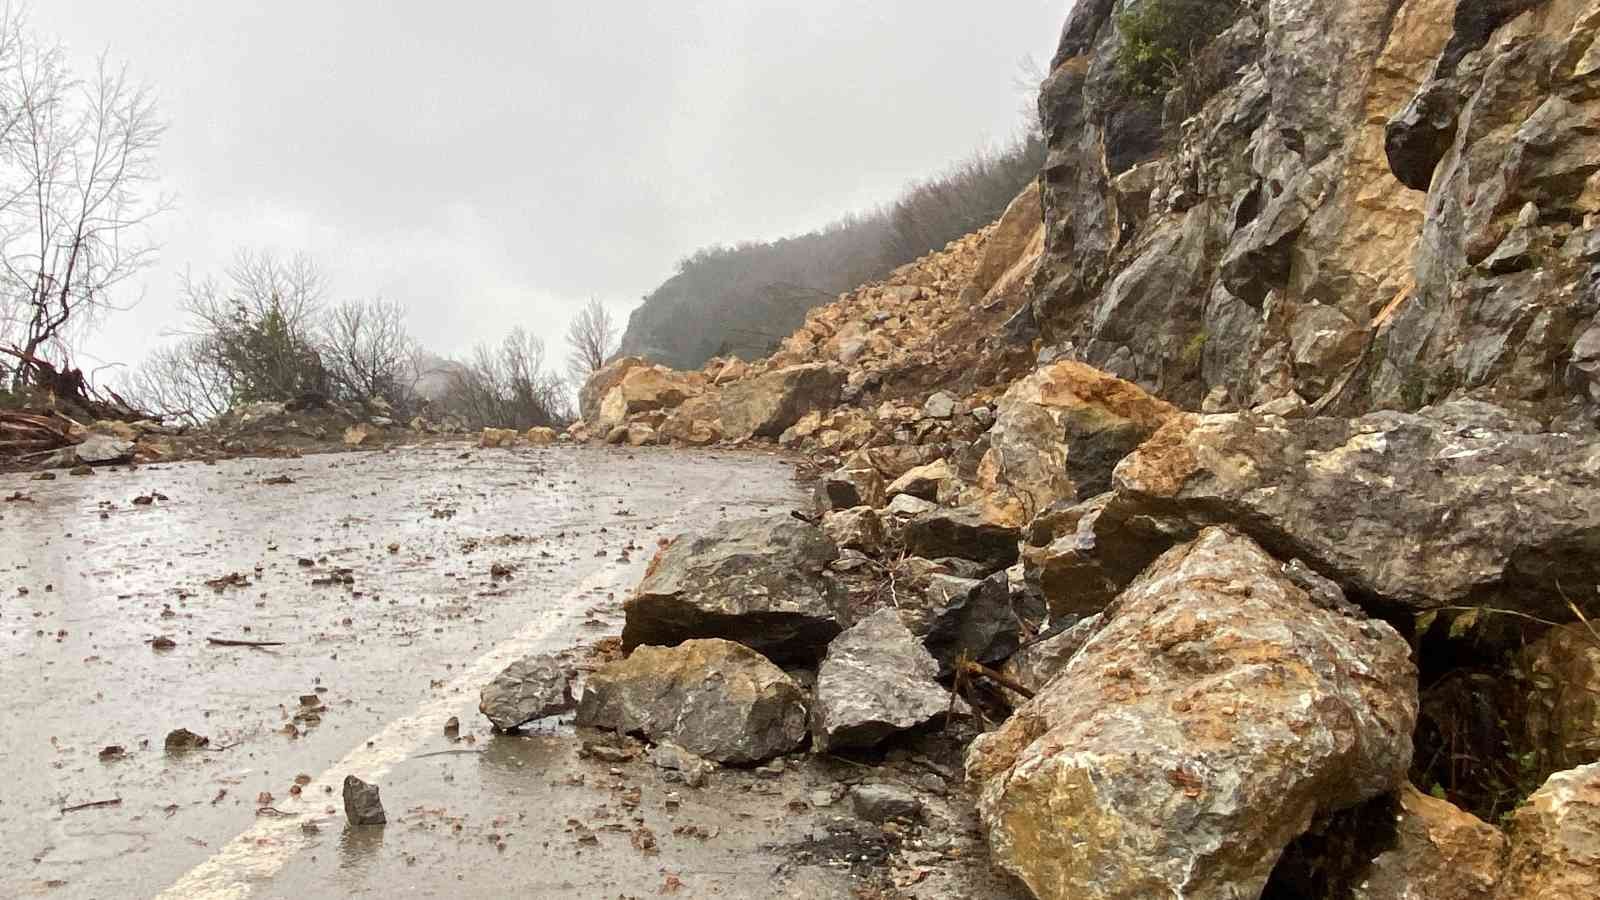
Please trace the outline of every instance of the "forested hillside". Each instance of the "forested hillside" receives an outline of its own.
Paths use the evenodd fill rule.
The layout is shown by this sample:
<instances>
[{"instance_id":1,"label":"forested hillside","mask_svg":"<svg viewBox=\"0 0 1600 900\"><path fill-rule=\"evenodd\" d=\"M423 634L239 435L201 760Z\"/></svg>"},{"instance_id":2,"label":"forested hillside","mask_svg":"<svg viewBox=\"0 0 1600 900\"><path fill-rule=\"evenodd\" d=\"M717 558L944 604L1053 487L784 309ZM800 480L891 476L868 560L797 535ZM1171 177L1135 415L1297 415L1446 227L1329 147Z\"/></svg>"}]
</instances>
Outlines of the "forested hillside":
<instances>
[{"instance_id":1,"label":"forested hillside","mask_svg":"<svg viewBox=\"0 0 1600 900\"><path fill-rule=\"evenodd\" d=\"M893 203L866 213L849 215L817 230L772 241L755 241L703 248L680 262L676 274L651 293L631 315L620 353L641 356L678 368L697 368L712 356L729 354L751 359L763 356L804 322L808 311L995 220L1021 189L1036 177L1044 159L1043 141L1031 134L996 151L981 151L934 176L911 184Z\"/></svg>"}]
</instances>

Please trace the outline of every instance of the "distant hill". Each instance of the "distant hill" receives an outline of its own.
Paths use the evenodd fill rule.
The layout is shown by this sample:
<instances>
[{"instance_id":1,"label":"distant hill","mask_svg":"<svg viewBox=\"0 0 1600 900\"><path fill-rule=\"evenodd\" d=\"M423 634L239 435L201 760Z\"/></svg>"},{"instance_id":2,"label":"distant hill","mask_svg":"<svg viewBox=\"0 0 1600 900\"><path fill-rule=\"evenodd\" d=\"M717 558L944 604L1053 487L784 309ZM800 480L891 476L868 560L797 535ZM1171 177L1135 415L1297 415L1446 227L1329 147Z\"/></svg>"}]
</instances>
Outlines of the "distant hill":
<instances>
[{"instance_id":1,"label":"distant hill","mask_svg":"<svg viewBox=\"0 0 1600 900\"><path fill-rule=\"evenodd\" d=\"M982 151L929 179L913 183L893 204L866 214L848 216L815 231L772 241L703 248L680 262L677 273L652 292L630 316L619 354L641 356L678 369L696 369L712 356L735 355L749 360L764 357L804 322L808 311L993 221L1022 188L1035 178L1043 163L1043 141L1031 135L996 151Z\"/></svg>"}]
</instances>

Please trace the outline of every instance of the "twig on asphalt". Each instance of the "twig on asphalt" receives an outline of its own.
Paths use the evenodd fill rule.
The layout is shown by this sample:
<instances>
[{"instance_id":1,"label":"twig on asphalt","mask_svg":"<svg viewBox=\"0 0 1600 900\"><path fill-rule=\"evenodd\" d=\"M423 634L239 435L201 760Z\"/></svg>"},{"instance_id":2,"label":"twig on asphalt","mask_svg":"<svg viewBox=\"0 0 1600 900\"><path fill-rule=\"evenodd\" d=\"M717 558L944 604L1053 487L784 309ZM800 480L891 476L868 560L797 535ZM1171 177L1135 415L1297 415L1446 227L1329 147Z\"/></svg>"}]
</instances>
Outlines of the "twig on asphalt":
<instances>
[{"instance_id":1,"label":"twig on asphalt","mask_svg":"<svg viewBox=\"0 0 1600 900\"><path fill-rule=\"evenodd\" d=\"M285 642L238 640L213 637L208 637L207 641L210 645L225 647L245 647L262 648L283 646Z\"/></svg>"},{"instance_id":2,"label":"twig on asphalt","mask_svg":"<svg viewBox=\"0 0 1600 900\"><path fill-rule=\"evenodd\" d=\"M94 801L61 808L61 813L67 813L94 808L113 807L121 805L121 798L113 798L106 800Z\"/></svg>"}]
</instances>

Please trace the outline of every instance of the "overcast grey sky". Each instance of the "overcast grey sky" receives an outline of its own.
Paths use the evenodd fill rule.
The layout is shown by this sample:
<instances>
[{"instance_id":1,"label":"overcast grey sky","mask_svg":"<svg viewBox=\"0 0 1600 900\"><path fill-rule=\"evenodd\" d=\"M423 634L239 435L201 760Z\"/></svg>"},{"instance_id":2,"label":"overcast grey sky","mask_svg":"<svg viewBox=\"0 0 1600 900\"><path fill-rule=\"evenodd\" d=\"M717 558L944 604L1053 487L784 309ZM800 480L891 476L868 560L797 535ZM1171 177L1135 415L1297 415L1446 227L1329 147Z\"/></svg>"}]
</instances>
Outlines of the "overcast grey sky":
<instances>
[{"instance_id":1,"label":"overcast grey sky","mask_svg":"<svg viewBox=\"0 0 1600 900\"><path fill-rule=\"evenodd\" d=\"M676 260L701 245L793 233L888 199L907 181L1013 132L1019 121L1018 63L1025 57L1048 61L1071 0L903 0L518 2L390 0L45 0L31 5L37 30L63 40L84 67L103 48L155 88L169 128L159 165L179 205L157 225L162 256L144 280L142 305L113 317L87 349L95 357L133 362L179 322L174 300L178 272L219 272L237 248L308 252L327 271L337 299L379 295L405 303L413 332L439 353L457 353L520 324L544 336L557 356L567 319L589 295L606 299L621 319L667 275Z\"/></svg>"}]
</instances>

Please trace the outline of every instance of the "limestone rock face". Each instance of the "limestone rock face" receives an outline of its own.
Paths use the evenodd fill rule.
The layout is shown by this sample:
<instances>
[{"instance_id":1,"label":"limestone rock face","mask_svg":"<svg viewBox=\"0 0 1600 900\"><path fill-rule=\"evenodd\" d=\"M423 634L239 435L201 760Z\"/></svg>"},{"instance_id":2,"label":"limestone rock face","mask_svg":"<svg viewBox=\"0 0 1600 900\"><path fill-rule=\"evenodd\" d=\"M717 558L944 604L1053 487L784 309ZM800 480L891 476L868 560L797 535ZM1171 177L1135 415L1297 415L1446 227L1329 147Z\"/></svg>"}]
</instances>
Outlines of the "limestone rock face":
<instances>
[{"instance_id":1,"label":"limestone rock face","mask_svg":"<svg viewBox=\"0 0 1600 900\"><path fill-rule=\"evenodd\" d=\"M1377 408L1413 409L1459 395L1531 405L1543 419L1565 414L1575 399L1592 418L1600 393L1583 337L1596 326L1600 303L1589 277L1600 243L1589 240L1600 205L1594 160L1600 157L1600 99L1593 90L1600 23L1592 0L1262 0L1241 5L1240 19L1202 50L1193 74L1163 102L1131 96L1119 82L1117 12L1114 0L1084 0L1074 5L1039 101L1051 156L1041 179L1045 243L1031 316L1047 346L1147 387L1187 409L1218 392L1221 409L1241 409L1296 394L1322 412L1351 415Z\"/></svg>"},{"instance_id":2,"label":"limestone rock face","mask_svg":"<svg viewBox=\"0 0 1600 900\"><path fill-rule=\"evenodd\" d=\"M650 366L647 361L637 356L624 356L613 360L591 375L579 392L580 414L583 420L590 423L595 423L599 420L602 402L632 369ZM602 433L609 429L596 427Z\"/></svg>"},{"instance_id":3,"label":"limestone rock face","mask_svg":"<svg viewBox=\"0 0 1600 900\"><path fill-rule=\"evenodd\" d=\"M1029 516L1059 501L1101 493L1109 487L1113 466L1178 411L1173 406L1146 393L1142 388L1080 363L1061 361L1044 366L1012 385L997 404L995 423L988 433L989 447L979 468L979 486L992 493L1004 493Z\"/></svg>"},{"instance_id":4,"label":"limestone rock face","mask_svg":"<svg viewBox=\"0 0 1600 900\"><path fill-rule=\"evenodd\" d=\"M738 440L754 437L777 437L809 412L829 409L837 403L845 378L843 371L825 364L803 364L773 371L725 386L721 395L721 417L723 430L729 439Z\"/></svg>"},{"instance_id":5,"label":"limestone rock face","mask_svg":"<svg viewBox=\"0 0 1600 900\"><path fill-rule=\"evenodd\" d=\"M1098 614L1152 562L1173 545L1193 538L1194 530L1189 524L1140 514L1135 504L1117 493L1106 493L1074 506L1047 510L1030 523L1022 550L1025 578L1042 593L1053 617Z\"/></svg>"},{"instance_id":6,"label":"limestone rock face","mask_svg":"<svg viewBox=\"0 0 1600 900\"><path fill-rule=\"evenodd\" d=\"M905 525L902 535L906 550L912 555L932 559L952 557L980 562L995 570L1006 568L1018 560L1018 535L1015 529L987 520L980 511L970 508L932 508L915 514ZM907 499L910 495L902 495L895 500Z\"/></svg>"},{"instance_id":7,"label":"limestone rock face","mask_svg":"<svg viewBox=\"0 0 1600 900\"><path fill-rule=\"evenodd\" d=\"M1422 611L1490 596L1525 610L1543 610L1570 617L1559 585L1594 584L1600 576L1600 442L1567 433L1545 434L1493 407L1463 402L1415 414L1380 412L1353 419L1317 418L1295 422L1243 413L1185 418L1169 425L1118 466L1115 491L1139 513L1204 524L1231 524L1252 535L1281 559L1298 558L1352 592Z\"/></svg>"},{"instance_id":8,"label":"limestone rock face","mask_svg":"<svg viewBox=\"0 0 1600 900\"><path fill-rule=\"evenodd\" d=\"M895 609L883 609L861 621L832 641L818 672L813 705L813 740L818 753L847 747L868 748L901 731L919 727L950 708L950 695L937 683L938 666L930 654L903 623Z\"/></svg>"},{"instance_id":9,"label":"limestone rock face","mask_svg":"<svg viewBox=\"0 0 1600 900\"><path fill-rule=\"evenodd\" d=\"M1035 699L1023 705L998 731L979 737L967 754L967 778L980 788L979 809L997 863L1023 880L1039 898L1138 898L1177 896L1199 900L1258 896L1282 849L1322 814L1354 806L1404 784L1417 712L1417 683L1408 645L1390 626L1322 607L1251 540L1223 529L1211 529L1163 556L1106 610L1102 627Z\"/></svg>"},{"instance_id":10,"label":"limestone rock face","mask_svg":"<svg viewBox=\"0 0 1600 900\"><path fill-rule=\"evenodd\" d=\"M827 565L838 557L838 549L819 528L784 515L720 523L701 536L679 538L661 552L625 607L624 645L630 649L644 644L673 645L692 638L723 638L749 646L779 661L815 662L842 627L835 621L833 587L824 576Z\"/></svg>"},{"instance_id":11,"label":"limestone rock face","mask_svg":"<svg viewBox=\"0 0 1600 900\"><path fill-rule=\"evenodd\" d=\"M1394 845L1377 856L1361 875L1351 897L1356 900L1494 900L1505 864L1506 839L1500 831L1445 801L1429 797L1408 784L1400 788Z\"/></svg>"},{"instance_id":12,"label":"limestone rock face","mask_svg":"<svg viewBox=\"0 0 1600 900\"><path fill-rule=\"evenodd\" d=\"M657 366L641 366L630 368L604 396L601 402L597 420L600 427L609 429L626 423L629 417L639 413L675 408L690 397L699 394L704 388L704 378L696 373L679 373Z\"/></svg>"},{"instance_id":13,"label":"limestone rock face","mask_svg":"<svg viewBox=\"0 0 1600 900\"><path fill-rule=\"evenodd\" d=\"M1496 900L1544 900L1548 898L1580 898L1600 895L1600 762L1552 775L1514 815L1510 827L1511 850L1506 876Z\"/></svg>"},{"instance_id":14,"label":"limestone rock face","mask_svg":"<svg viewBox=\"0 0 1600 900\"><path fill-rule=\"evenodd\" d=\"M1006 661L1003 672L1019 684L1037 693L1055 677L1100 628L1104 621L1102 616L1095 615L1083 619L1071 626L1023 647Z\"/></svg>"},{"instance_id":15,"label":"limestone rock face","mask_svg":"<svg viewBox=\"0 0 1600 900\"><path fill-rule=\"evenodd\" d=\"M670 741L695 754L724 764L745 765L758 763L798 748L807 734L808 712L803 689L767 659L740 644L722 640L693 640L672 648L650 646L637 648L628 658L608 665L589 677L578 712L578 725L639 734L654 742Z\"/></svg>"}]
</instances>

